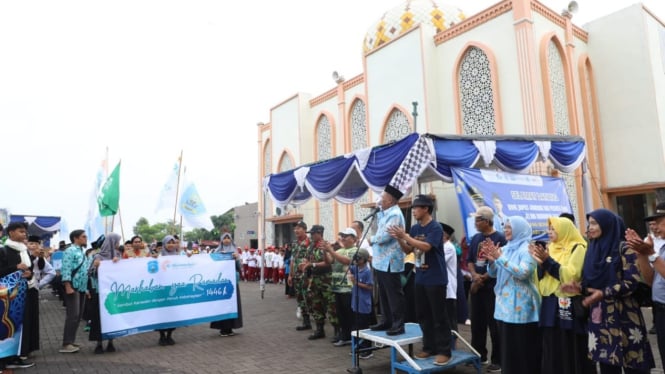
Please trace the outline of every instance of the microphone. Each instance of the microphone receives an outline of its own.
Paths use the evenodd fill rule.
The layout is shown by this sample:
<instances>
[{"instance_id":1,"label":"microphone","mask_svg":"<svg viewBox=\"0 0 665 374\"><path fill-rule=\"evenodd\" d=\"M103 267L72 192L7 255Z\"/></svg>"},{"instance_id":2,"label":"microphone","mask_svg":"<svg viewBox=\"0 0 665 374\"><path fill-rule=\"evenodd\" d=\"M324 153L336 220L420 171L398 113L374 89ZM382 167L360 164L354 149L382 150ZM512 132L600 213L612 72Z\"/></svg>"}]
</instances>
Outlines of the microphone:
<instances>
[{"instance_id":1,"label":"microphone","mask_svg":"<svg viewBox=\"0 0 665 374\"><path fill-rule=\"evenodd\" d=\"M371 212L367 216L363 218L363 221L367 221L375 216L381 209L378 207L374 207Z\"/></svg>"}]
</instances>

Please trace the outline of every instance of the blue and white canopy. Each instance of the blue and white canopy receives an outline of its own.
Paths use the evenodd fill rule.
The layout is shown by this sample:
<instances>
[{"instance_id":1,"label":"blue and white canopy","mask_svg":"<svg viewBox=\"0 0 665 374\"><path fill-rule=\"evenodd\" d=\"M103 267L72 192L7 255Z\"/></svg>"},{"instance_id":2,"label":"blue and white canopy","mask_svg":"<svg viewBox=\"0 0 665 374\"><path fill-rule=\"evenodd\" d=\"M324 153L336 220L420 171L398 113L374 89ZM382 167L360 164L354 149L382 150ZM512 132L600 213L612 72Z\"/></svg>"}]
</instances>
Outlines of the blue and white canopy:
<instances>
[{"instance_id":1,"label":"blue and white canopy","mask_svg":"<svg viewBox=\"0 0 665 374\"><path fill-rule=\"evenodd\" d=\"M370 189L379 193L389 184L405 192L415 181L426 182L437 180L452 182L451 168L495 167L505 171L521 173L528 171L535 162L549 160L556 169L569 173L581 165L586 158L586 146L582 137L570 136L441 136L413 133L399 141L360 150L316 163L306 164L291 170L266 176L263 181L264 191L268 193L277 207L284 207L289 204L300 205L312 198L323 201L333 199L346 204L354 203Z\"/></svg>"}]
</instances>

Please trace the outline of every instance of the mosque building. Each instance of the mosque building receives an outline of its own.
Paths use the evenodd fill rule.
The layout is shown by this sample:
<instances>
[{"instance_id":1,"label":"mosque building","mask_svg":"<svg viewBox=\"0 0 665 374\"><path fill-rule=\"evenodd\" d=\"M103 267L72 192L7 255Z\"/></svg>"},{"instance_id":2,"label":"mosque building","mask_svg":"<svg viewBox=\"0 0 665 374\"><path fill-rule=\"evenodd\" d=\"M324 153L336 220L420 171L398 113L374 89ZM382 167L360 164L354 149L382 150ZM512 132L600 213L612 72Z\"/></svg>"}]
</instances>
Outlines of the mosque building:
<instances>
[{"instance_id":1,"label":"mosque building","mask_svg":"<svg viewBox=\"0 0 665 374\"><path fill-rule=\"evenodd\" d=\"M269 121L258 126L259 178L259 208L265 221L265 245L288 243L292 240L293 223L302 219L310 225L321 224L326 228L326 239L332 239L352 221L364 217L378 195L370 191L354 204L312 200L298 207L277 208L263 192L264 176L400 139L411 133L478 135L576 135L585 138L593 206L613 209L625 218L628 225L637 224L653 209L656 200L665 200L665 23L640 3L590 22L582 27L573 24L572 12L557 12L534 0L504 0L474 15L467 15L460 9L432 0L409 0L388 11L369 27L362 45L363 72L348 79L336 77L336 86L315 96L300 93L286 99L270 109ZM438 219L460 228L462 222L452 184L431 181L421 188L437 197ZM565 182L575 215L583 219L581 169L570 174L558 173L546 164L541 164L532 173L560 176Z\"/></svg>"}]
</instances>

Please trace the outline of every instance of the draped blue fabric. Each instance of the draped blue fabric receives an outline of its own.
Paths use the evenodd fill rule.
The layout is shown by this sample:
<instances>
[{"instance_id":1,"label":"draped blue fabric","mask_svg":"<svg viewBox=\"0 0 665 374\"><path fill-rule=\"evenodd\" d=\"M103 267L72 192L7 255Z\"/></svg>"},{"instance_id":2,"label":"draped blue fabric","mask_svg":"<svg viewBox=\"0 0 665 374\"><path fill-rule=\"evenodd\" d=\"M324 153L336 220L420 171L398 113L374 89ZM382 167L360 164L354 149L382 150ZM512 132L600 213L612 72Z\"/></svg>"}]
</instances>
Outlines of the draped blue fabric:
<instances>
[{"instance_id":1,"label":"draped blue fabric","mask_svg":"<svg viewBox=\"0 0 665 374\"><path fill-rule=\"evenodd\" d=\"M348 173L350 168L352 168L355 162L355 157L347 158L340 156L312 166L307 176L307 181L312 188L319 192L327 193L336 189L343 183Z\"/></svg>"},{"instance_id":2,"label":"draped blue fabric","mask_svg":"<svg viewBox=\"0 0 665 374\"><path fill-rule=\"evenodd\" d=\"M506 169L513 171L521 171L529 168L532 163L536 160L539 154L539 150L537 146L534 142L514 141L507 140L505 141L496 141L496 148L495 161Z\"/></svg>"},{"instance_id":3,"label":"draped blue fabric","mask_svg":"<svg viewBox=\"0 0 665 374\"><path fill-rule=\"evenodd\" d=\"M297 187L297 182L294 176L294 169L280 173L271 175L268 185L269 190L273 198L277 202L288 202L293 196Z\"/></svg>"},{"instance_id":4,"label":"draped blue fabric","mask_svg":"<svg viewBox=\"0 0 665 374\"><path fill-rule=\"evenodd\" d=\"M416 133L414 133L394 143L387 145L377 147L373 149L365 170L362 173L366 181L373 190L382 190L390 181L398 169L411 148L420 136Z\"/></svg>"},{"instance_id":5,"label":"draped blue fabric","mask_svg":"<svg viewBox=\"0 0 665 374\"><path fill-rule=\"evenodd\" d=\"M473 166L477 161L480 153L471 140L457 140L439 139L434 141L434 145L436 154L436 159L437 163L436 170L443 177L448 179L452 178L451 167L463 167L467 168Z\"/></svg>"},{"instance_id":6,"label":"draped blue fabric","mask_svg":"<svg viewBox=\"0 0 665 374\"><path fill-rule=\"evenodd\" d=\"M53 216L37 216L15 215L10 215L10 222L29 222L28 231L29 235L35 235L41 237L45 241L44 245L49 245L48 241L53 235L55 233L60 230L61 217Z\"/></svg>"},{"instance_id":7,"label":"draped blue fabric","mask_svg":"<svg viewBox=\"0 0 665 374\"><path fill-rule=\"evenodd\" d=\"M485 158L490 157L492 163L504 170L516 172L527 170L537 160L541 152L536 141L550 143L549 158L556 168L565 172L570 172L579 167L585 158L586 148L584 141L578 137L541 136L537 137L489 137L451 136L446 138L414 133L394 143L372 147L365 168L361 170L361 163L355 155L347 157L341 156L308 165L309 170L303 177L305 186L299 187L294 172L300 168L271 175L266 187L277 206L284 206L288 204L300 205L313 197L319 200L334 198L338 201L347 204L353 203L363 196L368 190L381 191L391 180L420 136L431 136L436 156L435 168L430 163L428 174L448 182L452 180L451 167L471 168L475 166L480 158L480 153L473 140L493 141L496 147L493 155L482 154ZM423 170L413 164L413 169ZM308 169L302 169L299 173L304 173Z\"/></svg>"},{"instance_id":8,"label":"draped blue fabric","mask_svg":"<svg viewBox=\"0 0 665 374\"><path fill-rule=\"evenodd\" d=\"M559 168L570 169L571 166L576 164L584 155L585 145L583 141L571 142L553 141L551 142L550 157L556 163ZM566 172L570 172L572 170L563 170Z\"/></svg>"}]
</instances>

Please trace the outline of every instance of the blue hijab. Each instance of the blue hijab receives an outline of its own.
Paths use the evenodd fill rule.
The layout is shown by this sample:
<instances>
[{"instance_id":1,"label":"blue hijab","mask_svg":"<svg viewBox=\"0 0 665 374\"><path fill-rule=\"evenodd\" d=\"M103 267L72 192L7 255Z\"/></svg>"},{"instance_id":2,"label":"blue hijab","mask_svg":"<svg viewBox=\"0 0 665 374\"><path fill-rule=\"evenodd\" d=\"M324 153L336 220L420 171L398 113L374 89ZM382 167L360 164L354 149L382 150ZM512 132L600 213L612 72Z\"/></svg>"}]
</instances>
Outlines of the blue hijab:
<instances>
[{"instance_id":1,"label":"blue hijab","mask_svg":"<svg viewBox=\"0 0 665 374\"><path fill-rule=\"evenodd\" d=\"M622 218L607 209L597 209L587 214L587 222L590 216L597 221L601 229L601 237L590 240L584 261L582 276L583 287L591 287L597 289L603 289L616 283L617 281L617 272L621 267L621 257L619 249L620 244L624 239L626 228Z\"/></svg>"},{"instance_id":2,"label":"blue hijab","mask_svg":"<svg viewBox=\"0 0 665 374\"><path fill-rule=\"evenodd\" d=\"M512 230L512 237L502 249L503 253L510 253L521 248L528 251L528 245L532 238L532 227L523 217L517 216L511 216L507 218Z\"/></svg>"}]
</instances>

